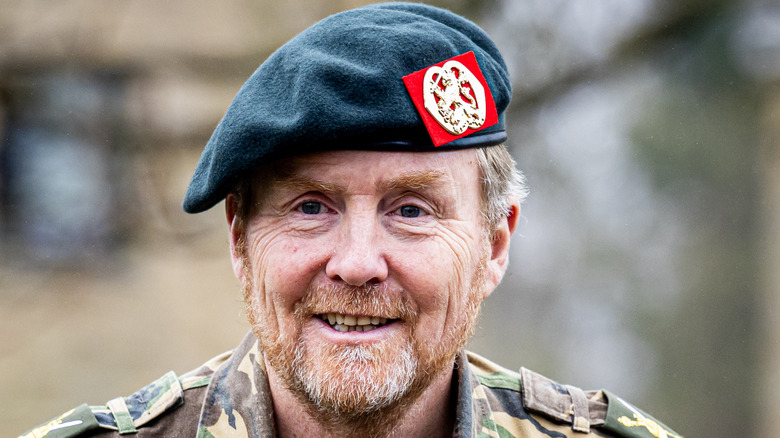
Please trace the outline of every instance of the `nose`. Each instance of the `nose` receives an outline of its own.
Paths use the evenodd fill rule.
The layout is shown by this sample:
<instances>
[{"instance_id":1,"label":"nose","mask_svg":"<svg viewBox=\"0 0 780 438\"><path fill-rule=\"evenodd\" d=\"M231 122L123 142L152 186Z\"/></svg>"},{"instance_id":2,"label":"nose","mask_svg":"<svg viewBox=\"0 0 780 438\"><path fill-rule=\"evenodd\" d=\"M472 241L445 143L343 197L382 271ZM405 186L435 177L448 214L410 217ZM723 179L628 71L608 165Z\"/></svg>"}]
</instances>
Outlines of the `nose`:
<instances>
[{"instance_id":1,"label":"nose","mask_svg":"<svg viewBox=\"0 0 780 438\"><path fill-rule=\"evenodd\" d=\"M337 231L337 237L332 254L326 265L326 274L330 279L342 281L353 286L359 286L381 282L387 278L388 269L385 257L380 248L381 228L374 213L346 216L339 225Z\"/></svg>"}]
</instances>

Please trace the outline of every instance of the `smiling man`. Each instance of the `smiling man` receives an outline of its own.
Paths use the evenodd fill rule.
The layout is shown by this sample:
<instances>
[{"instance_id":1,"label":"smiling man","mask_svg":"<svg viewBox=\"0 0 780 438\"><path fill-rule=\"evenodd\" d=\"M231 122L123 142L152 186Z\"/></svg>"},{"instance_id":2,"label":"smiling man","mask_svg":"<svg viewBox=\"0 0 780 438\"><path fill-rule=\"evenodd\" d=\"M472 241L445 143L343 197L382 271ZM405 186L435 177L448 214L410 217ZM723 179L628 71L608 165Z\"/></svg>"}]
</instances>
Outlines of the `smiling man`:
<instances>
[{"instance_id":1,"label":"smiling man","mask_svg":"<svg viewBox=\"0 0 780 438\"><path fill-rule=\"evenodd\" d=\"M587 391L554 382L528 370L509 371L463 349L475 326L480 303L494 291L507 269L509 247L526 193L524 181L505 147L504 113L512 96L503 57L488 36L473 23L448 11L419 4L385 2L333 15L301 33L270 56L242 87L205 148L183 203L186 212L204 212L224 199L233 267L240 281L252 330L237 348L180 377L170 373L128 397L119 397L102 406L81 406L28 433L26 437L87 436L246 437L563 437L596 436L674 437L670 429L607 391Z\"/></svg>"},{"instance_id":2,"label":"smiling man","mask_svg":"<svg viewBox=\"0 0 780 438\"><path fill-rule=\"evenodd\" d=\"M399 437L416 435L437 436L433 431L452 431L455 424L454 411L446 410L435 416L429 414L450 404L454 359L473 329L480 301L498 285L506 266L509 237L517 216L516 204L490 230L483 215L477 155L475 149L434 153L336 151L308 154L283 161L248 184L250 194L228 194L227 204L236 273L244 284L249 317L264 355L280 434L295 437L295 430L304 425L310 437L338 431L349 436L359 430L372 437L384 430L395 430Z\"/></svg>"}]
</instances>

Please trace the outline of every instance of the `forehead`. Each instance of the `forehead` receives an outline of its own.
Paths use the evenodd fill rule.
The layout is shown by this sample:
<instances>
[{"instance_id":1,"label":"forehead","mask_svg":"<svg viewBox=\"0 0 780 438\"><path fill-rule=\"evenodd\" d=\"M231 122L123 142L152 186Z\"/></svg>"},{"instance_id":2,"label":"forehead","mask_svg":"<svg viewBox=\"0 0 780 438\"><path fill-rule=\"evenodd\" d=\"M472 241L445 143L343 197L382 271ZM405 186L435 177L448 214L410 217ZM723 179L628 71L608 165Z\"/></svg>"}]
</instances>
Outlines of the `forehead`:
<instances>
[{"instance_id":1,"label":"forehead","mask_svg":"<svg viewBox=\"0 0 780 438\"><path fill-rule=\"evenodd\" d=\"M475 148L457 151L435 152L335 151L331 151L308 154L281 160L259 175L260 179L267 185L304 183L310 181L332 184L352 192L386 190L397 188L397 186L426 187L443 191L452 191L459 195L463 194L479 187L479 173Z\"/></svg>"}]
</instances>

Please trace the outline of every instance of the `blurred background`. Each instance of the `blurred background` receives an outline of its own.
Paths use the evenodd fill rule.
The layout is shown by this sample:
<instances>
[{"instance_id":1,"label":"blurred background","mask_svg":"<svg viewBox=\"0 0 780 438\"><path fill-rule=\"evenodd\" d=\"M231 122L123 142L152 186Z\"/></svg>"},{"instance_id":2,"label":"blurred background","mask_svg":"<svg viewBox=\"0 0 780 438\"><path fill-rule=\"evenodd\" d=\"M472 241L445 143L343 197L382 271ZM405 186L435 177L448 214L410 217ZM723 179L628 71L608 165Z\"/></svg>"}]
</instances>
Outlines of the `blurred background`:
<instances>
[{"instance_id":1,"label":"blurred background","mask_svg":"<svg viewBox=\"0 0 780 438\"><path fill-rule=\"evenodd\" d=\"M775 0L484 0L437 0L430 3L461 13L485 27L505 55L516 91L508 115L511 151L526 174L532 191L513 245L511 269L502 285L485 303L479 330L470 347L509 368L528 367L560 381L588 388L607 388L640 406L688 437L779 436L775 415L780 402L780 6ZM320 18L367 2L352 0L238 0L208 1L0 0L0 375L0 436L13 436L80 403L99 404L134 391L171 369L181 374L237 344L247 329L230 265L222 207L194 217L181 212L180 201L203 146L244 79L279 45Z\"/></svg>"}]
</instances>

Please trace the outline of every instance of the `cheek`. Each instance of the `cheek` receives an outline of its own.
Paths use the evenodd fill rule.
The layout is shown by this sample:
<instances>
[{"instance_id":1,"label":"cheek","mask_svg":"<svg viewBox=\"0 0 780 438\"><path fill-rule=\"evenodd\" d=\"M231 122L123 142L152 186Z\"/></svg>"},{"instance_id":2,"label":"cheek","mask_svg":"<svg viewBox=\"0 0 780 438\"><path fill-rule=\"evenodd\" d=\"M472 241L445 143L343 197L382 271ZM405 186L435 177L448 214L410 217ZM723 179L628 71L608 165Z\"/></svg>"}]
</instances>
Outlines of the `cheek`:
<instances>
[{"instance_id":1,"label":"cheek","mask_svg":"<svg viewBox=\"0 0 780 438\"><path fill-rule=\"evenodd\" d=\"M278 232L255 233L255 238L251 240L250 255L255 292L267 306L271 306L285 313L289 313L293 304L302 298L314 278L324 265L322 248L327 247L321 242L313 242L309 240L292 238L284 232Z\"/></svg>"},{"instance_id":2,"label":"cheek","mask_svg":"<svg viewBox=\"0 0 780 438\"><path fill-rule=\"evenodd\" d=\"M395 271L400 277L404 287L412 295L419 306L421 313L439 319L449 318L460 311L466 301L471 285L471 281L475 273L476 259L477 254L472 247L479 244L467 234L450 232L413 246L397 248L393 251Z\"/></svg>"}]
</instances>

